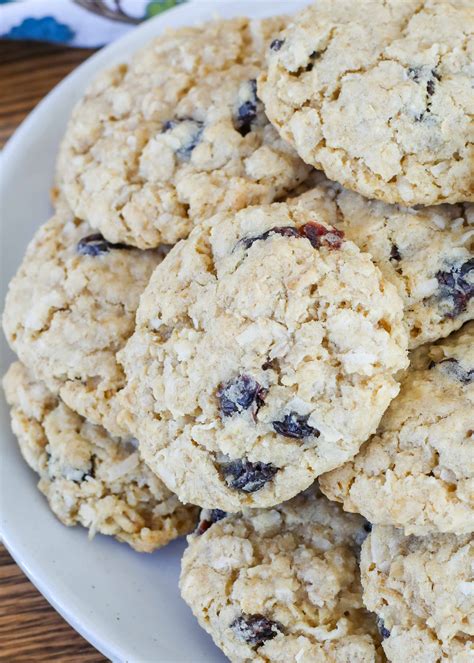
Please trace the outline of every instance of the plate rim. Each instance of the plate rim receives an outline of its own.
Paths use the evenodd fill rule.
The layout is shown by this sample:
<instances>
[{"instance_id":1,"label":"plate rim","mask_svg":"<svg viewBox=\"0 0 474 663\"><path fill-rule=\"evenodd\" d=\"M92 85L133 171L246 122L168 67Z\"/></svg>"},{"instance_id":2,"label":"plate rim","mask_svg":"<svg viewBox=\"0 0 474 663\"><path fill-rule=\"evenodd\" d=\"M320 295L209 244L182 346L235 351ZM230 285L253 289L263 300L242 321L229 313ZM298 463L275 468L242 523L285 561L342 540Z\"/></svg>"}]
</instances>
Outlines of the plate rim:
<instances>
[{"instance_id":1,"label":"plate rim","mask_svg":"<svg viewBox=\"0 0 474 663\"><path fill-rule=\"evenodd\" d=\"M103 642L90 630L80 621L75 618L61 603L56 600L48 588L47 583L43 582L37 575L30 571L24 560L15 556L2 532L0 532L2 536L0 542L5 548L14 561L35 588L42 596L66 622L66 623L100 653L114 663L126 663L127 659L123 654L108 648L107 644Z\"/></svg>"}]
</instances>

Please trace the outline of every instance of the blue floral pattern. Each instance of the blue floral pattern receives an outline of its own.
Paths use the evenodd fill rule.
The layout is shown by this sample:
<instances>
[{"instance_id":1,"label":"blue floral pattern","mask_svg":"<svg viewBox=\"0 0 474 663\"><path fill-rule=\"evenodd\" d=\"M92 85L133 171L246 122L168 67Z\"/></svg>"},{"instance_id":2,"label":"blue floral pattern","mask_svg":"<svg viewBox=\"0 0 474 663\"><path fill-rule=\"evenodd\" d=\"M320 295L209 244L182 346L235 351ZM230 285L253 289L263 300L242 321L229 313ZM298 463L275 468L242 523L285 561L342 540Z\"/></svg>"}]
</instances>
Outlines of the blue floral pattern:
<instances>
[{"instance_id":1,"label":"blue floral pattern","mask_svg":"<svg viewBox=\"0 0 474 663\"><path fill-rule=\"evenodd\" d=\"M99 47L122 36L134 25L168 10L189 0L4 0L0 0L0 39L43 41L81 47Z\"/></svg>"},{"instance_id":2,"label":"blue floral pattern","mask_svg":"<svg viewBox=\"0 0 474 663\"><path fill-rule=\"evenodd\" d=\"M10 39L21 40L28 40L45 41L53 43L66 43L70 41L74 38L75 33L68 25L58 22L53 16L46 16L42 18L27 18L23 20L21 24L13 27L3 36Z\"/></svg>"}]
</instances>

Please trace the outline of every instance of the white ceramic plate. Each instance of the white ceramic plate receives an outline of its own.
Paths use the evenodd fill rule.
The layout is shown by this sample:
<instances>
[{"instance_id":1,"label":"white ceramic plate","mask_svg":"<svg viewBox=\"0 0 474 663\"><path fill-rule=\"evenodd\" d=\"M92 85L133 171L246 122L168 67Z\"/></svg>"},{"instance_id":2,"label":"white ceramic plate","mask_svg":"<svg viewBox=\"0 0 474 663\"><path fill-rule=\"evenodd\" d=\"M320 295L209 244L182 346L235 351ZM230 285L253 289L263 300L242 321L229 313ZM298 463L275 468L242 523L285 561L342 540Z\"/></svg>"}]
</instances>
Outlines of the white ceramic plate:
<instances>
[{"instance_id":1,"label":"white ceramic plate","mask_svg":"<svg viewBox=\"0 0 474 663\"><path fill-rule=\"evenodd\" d=\"M22 460L10 430L8 412L2 397L0 403L0 532L4 543L29 578L70 624L111 660L134 663L204 663L223 662L225 658L199 626L180 597L178 587L180 559L185 543L178 541L152 555L141 555L107 537L97 536L91 543L82 528L65 528L54 518L36 487L36 478ZM97 71L129 57L132 52L165 28L195 23L219 15L223 17L246 15L257 17L296 11L309 0L262 0L244 1L222 0L195 0L169 11L142 25L91 58L54 89L27 118L4 149L1 158L0 195L0 301L3 302L8 281L18 267L26 246L38 226L50 216L49 191L52 181L57 148L72 107ZM0 333L0 369L2 376L13 357Z\"/></svg>"}]
</instances>

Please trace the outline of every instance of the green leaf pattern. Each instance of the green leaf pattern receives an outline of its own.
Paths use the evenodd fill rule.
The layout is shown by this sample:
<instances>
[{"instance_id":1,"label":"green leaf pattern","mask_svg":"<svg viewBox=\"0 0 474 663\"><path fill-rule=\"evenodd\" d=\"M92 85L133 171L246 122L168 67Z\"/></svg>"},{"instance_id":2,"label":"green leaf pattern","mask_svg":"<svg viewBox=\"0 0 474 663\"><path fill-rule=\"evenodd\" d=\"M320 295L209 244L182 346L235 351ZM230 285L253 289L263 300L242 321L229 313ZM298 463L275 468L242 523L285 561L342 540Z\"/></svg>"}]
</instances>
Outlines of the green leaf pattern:
<instances>
[{"instance_id":1,"label":"green leaf pattern","mask_svg":"<svg viewBox=\"0 0 474 663\"><path fill-rule=\"evenodd\" d=\"M147 6L146 14L147 18L153 17L186 1L187 0L151 0Z\"/></svg>"}]
</instances>

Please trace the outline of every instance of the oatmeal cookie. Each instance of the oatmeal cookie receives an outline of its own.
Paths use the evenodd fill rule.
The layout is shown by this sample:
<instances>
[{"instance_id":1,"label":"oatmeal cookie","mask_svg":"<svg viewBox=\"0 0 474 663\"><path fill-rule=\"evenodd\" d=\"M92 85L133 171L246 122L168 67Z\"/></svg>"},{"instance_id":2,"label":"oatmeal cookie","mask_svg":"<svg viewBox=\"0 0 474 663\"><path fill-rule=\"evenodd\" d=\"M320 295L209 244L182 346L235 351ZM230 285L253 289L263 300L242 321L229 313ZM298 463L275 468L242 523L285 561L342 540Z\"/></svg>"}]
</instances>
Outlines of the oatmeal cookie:
<instances>
[{"instance_id":1,"label":"oatmeal cookie","mask_svg":"<svg viewBox=\"0 0 474 663\"><path fill-rule=\"evenodd\" d=\"M437 340L460 328L464 322L474 318L474 204L464 204L411 208L369 200L326 179L322 173L315 173L303 185L304 193L294 199L293 203L317 213L318 217L344 231L346 237L356 243L360 249L369 253L386 278L396 286L404 302L404 314L410 335L409 344L411 348Z\"/></svg>"},{"instance_id":2,"label":"oatmeal cookie","mask_svg":"<svg viewBox=\"0 0 474 663\"><path fill-rule=\"evenodd\" d=\"M321 489L328 497L343 503L344 509L361 513L371 522L403 528L407 534L425 535L438 532L451 532L459 535L474 532L474 450L473 446L474 376L474 321L449 338L428 348L420 348L413 359L413 365L402 383L400 394L391 404L381 422L376 435L363 445L359 454L350 462L320 478Z\"/></svg>"},{"instance_id":3,"label":"oatmeal cookie","mask_svg":"<svg viewBox=\"0 0 474 663\"><path fill-rule=\"evenodd\" d=\"M213 512L205 515L196 533L188 539L189 545L183 557L180 586L183 597L201 624L232 662L312 663L373 662L382 660L380 653L380 639L374 617L363 608L357 556L361 540L366 536L363 519L357 516L344 514L338 506L324 499L312 488L291 501L268 510L250 510L239 516Z\"/></svg>"},{"instance_id":4,"label":"oatmeal cookie","mask_svg":"<svg viewBox=\"0 0 474 663\"><path fill-rule=\"evenodd\" d=\"M449 534L440 534L423 537L410 536L406 538L401 531L389 526L375 526L363 545L361 557L361 569L364 604L378 615L385 653L392 663L440 663L445 660L454 663L467 663L474 659L474 541L472 535L456 536Z\"/></svg>"},{"instance_id":5,"label":"oatmeal cookie","mask_svg":"<svg viewBox=\"0 0 474 663\"><path fill-rule=\"evenodd\" d=\"M265 105L266 113L283 138L293 145L304 161L324 171L328 177L368 197L405 205L474 202L474 121L472 115L474 104L473 68L474 54L474 14L471 0L318 0L298 14L270 46L268 70L259 79L258 91Z\"/></svg>"},{"instance_id":6,"label":"oatmeal cookie","mask_svg":"<svg viewBox=\"0 0 474 663\"><path fill-rule=\"evenodd\" d=\"M116 394L124 384L124 375L114 356L134 330L135 308L153 270L163 257L164 250L140 251L125 245L108 243L100 234L94 233L88 224L75 218L61 198L55 216L40 228L31 242L19 270L10 284L3 316L3 325L8 341L23 363L70 407L94 423L102 425L115 435L125 433L118 425Z\"/></svg>"},{"instance_id":7,"label":"oatmeal cookie","mask_svg":"<svg viewBox=\"0 0 474 663\"><path fill-rule=\"evenodd\" d=\"M259 21L237 18L167 31L136 54L130 63L120 65L98 77L74 111L62 145L58 167L59 179L71 206L79 218L85 219L111 242L122 242L142 248L154 247L161 243L173 243L186 236L198 221L219 211L240 209L250 204L271 202L296 186L304 179L309 169L279 136L266 117L256 91L256 79L261 70L267 45L286 23L285 18L272 18Z\"/></svg>"},{"instance_id":8,"label":"oatmeal cookie","mask_svg":"<svg viewBox=\"0 0 474 663\"><path fill-rule=\"evenodd\" d=\"M94 425L72 411L41 383L36 381L21 363L15 362L3 380L6 396L11 408L12 429L18 439L22 454L28 464L40 477L38 487L46 497L51 509L61 522L68 526L80 524L89 530L90 537L98 533L113 536L140 552L151 552L179 536L191 532L197 517L196 508L183 505L147 467L140 458L134 441L110 436L102 427Z\"/></svg>"},{"instance_id":9,"label":"oatmeal cookie","mask_svg":"<svg viewBox=\"0 0 474 663\"><path fill-rule=\"evenodd\" d=\"M249 207L235 214L221 213L194 230L188 239L175 246L154 273L137 310L137 329L119 356L127 375L127 387L122 391L123 422L139 440L145 461L181 499L209 508L239 511L243 506L264 507L280 503L309 486L320 473L345 463L376 428L382 415L399 388L393 374L407 365L407 336L402 317L402 302L394 286L386 282L367 254L363 253L337 229L322 223L310 212L277 203L266 206Z\"/></svg>"}]
</instances>

